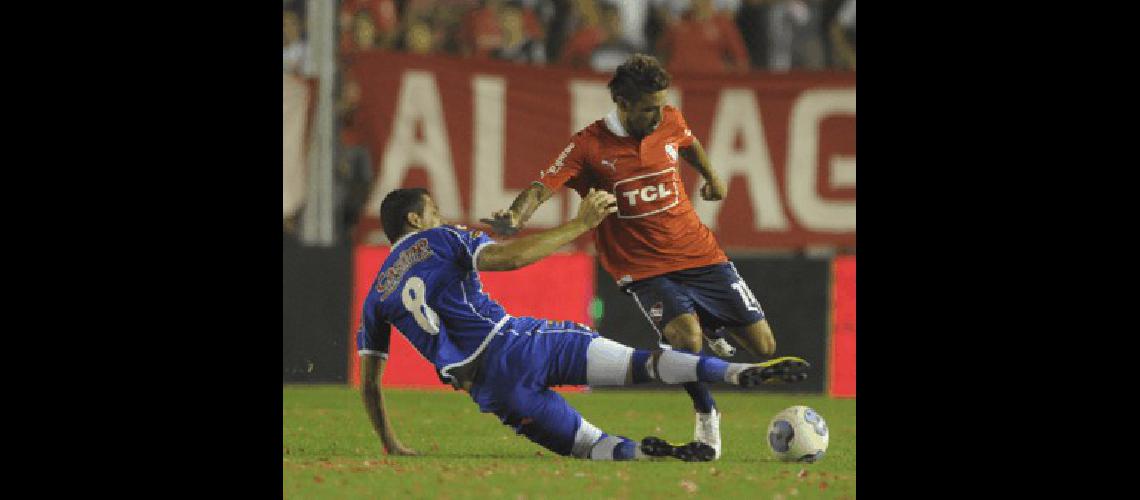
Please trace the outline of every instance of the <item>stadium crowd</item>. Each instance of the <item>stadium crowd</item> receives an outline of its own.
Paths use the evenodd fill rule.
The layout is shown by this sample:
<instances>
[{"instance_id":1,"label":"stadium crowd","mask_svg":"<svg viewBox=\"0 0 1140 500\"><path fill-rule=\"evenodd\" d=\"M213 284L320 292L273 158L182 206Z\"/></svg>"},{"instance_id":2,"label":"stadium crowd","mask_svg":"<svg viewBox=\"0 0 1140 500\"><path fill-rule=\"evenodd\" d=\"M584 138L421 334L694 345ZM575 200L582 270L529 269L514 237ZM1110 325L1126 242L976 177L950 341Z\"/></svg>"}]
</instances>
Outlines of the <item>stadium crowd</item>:
<instances>
[{"instance_id":1,"label":"stadium crowd","mask_svg":"<svg viewBox=\"0 0 1140 500\"><path fill-rule=\"evenodd\" d=\"M478 59L499 59L539 65L561 65L608 73L631 52L649 53L664 61L671 72L711 72L855 69L855 0L657 0L635 1L601 0L342 0L338 6L339 53L343 64L351 64L351 57L360 51L387 50L425 54L440 53ZM303 0L283 0L284 72L306 72Z\"/></svg>"}]
</instances>

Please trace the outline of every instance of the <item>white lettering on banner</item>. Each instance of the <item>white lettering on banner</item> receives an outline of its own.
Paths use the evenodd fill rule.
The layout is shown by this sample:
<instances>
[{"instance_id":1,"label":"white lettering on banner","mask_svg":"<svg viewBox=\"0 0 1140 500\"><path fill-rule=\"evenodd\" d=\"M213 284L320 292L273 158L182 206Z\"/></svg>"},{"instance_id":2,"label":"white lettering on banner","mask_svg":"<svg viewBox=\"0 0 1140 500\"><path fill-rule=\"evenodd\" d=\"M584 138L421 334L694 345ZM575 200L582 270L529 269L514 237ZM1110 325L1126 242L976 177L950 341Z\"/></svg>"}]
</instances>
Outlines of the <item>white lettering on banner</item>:
<instances>
[{"instance_id":1,"label":"white lettering on banner","mask_svg":"<svg viewBox=\"0 0 1140 500\"><path fill-rule=\"evenodd\" d=\"M789 206L802 226L809 230L825 232L848 232L856 230L856 203L852 201L829 201L820 198L816 188L818 171L818 148L820 124L825 117L836 115L856 115L856 94L854 89L846 90L805 90L794 103L790 114L787 169L787 193ZM850 162L852 172L854 162Z\"/></svg>"},{"instance_id":2,"label":"white lettering on banner","mask_svg":"<svg viewBox=\"0 0 1140 500\"><path fill-rule=\"evenodd\" d=\"M459 219L462 215L458 186L454 170L439 91L433 74L425 71L409 70L404 72L399 91L390 134L381 160L379 180L375 184L366 208L369 214L378 214L383 197L392 190L399 188L409 169L416 167L425 168L431 191L443 217L447 219ZM416 141L415 132L417 123L421 125L423 132L423 141Z\"/></svg>"},{"instance_id":3,"label":"white lettering on banner","mask_svg":"<svg viewBox=\"0 0 1140 500\"><path fill-rule=\"evenodd\" d=\"M830 160L829 165L831 186L837 188L854 188L856 185L856 176L855 172L856 162L855 157L843 155L833 155Z\"/></svg>"},{"instance_id":4,"label":"white lettering on banner","mask_svg":"<svg viewBox=\"0 0 1140 500\"><path fill-rule=\"evenodd\" d=\"M504 179L505 96L506 82L501 76L475 75L471 81L473 97L473 153L472 200L470 214L471 219L490 217L495 211L509 208L521 189L504 189ZM527 227L552 227L558 225L561 203L557 199L543 204L526 223ZM564 159L569 147L560 160Z\"/></svg>"},{"instance_id":5,"label":"white lettering on banner","mask_svg":"<svg viewBox=\"0 0 1140 500\"><path fill-rule=\"evenodd\" d=\"M727 186L737 174L746 178L752 208L755 229L761 231L783 231L789 228L779 197L778 190L754 92L750 89L729 88L721 91L710 133L708 155L713 167ZM713 230L717 229L717 219L724 202L705 201L698 193L703 181L697 181L691 199L695 210L706 226ZM743 147L739 150L734 149L735 137L742 136Z\"/></svg>"}]
</instances>

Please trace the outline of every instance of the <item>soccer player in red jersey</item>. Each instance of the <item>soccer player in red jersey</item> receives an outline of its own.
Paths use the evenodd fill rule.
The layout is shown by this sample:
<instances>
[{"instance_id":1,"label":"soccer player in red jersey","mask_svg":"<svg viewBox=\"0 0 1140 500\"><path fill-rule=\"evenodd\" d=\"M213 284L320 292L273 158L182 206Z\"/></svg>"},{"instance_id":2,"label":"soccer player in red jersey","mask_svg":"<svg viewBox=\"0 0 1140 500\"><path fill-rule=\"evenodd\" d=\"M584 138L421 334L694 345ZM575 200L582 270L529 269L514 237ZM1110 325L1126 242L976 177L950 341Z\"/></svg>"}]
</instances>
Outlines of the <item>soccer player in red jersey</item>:
<instances>
[{"instance_id":1,"label":"soccer player in red jersey","mask_svg":"<svg viewBox=\"0 0 1140 500\"><path fill-rule=\"evenodd\" d=\"M596 228L595 241L601 264L625 292L631 294L659 336L659 345L695 353L702 349L702 331L710 331L710 345L719 356L731 356L734 350L716 333L723 329L754 355L768 357L776 351L773 333L757 300L726 256L710 230L699 220L681 182L678 159L683 158L699 172L705 181L699 192L705 200L723 200L727 188L714 172L702 146L692 133L679 110L665 104L670 77L655 58L638 53L618 67L608 85L617 109L576 133L551 165L539 173L539 179L518 196L509 209L496 212L493 219L486 219L501 235L516 232L554 192L565 184L584 197L591 187L611 192L617 197L618 212ZM693 400L696 413L695 440L710 444L720 457L719 412L706 385L698 382L683 384Z\"/></svg>"}]
</instances>

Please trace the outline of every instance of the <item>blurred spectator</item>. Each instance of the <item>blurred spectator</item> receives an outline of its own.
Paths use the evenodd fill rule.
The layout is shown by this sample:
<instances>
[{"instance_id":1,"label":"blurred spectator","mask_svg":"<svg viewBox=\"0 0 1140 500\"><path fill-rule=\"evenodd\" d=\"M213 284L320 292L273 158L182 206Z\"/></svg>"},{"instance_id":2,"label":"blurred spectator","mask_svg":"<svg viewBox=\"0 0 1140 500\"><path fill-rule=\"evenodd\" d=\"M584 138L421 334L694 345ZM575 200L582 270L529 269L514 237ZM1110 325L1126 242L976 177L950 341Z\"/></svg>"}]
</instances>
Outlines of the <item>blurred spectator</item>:
<instances>
[{"instance_id":1,"label":"blurred spectator","mask_svg":"<svg viewBox=\"0 0 1140 500\"><path fill-rule=\"evenodd\" d=\"M353 78L350 72L346 71L342 73L341 91L336 104L336 109L339 125L340 148L336 166L333 199L339 227L351 235L359 218L370 191L373 178L373 168L371 162L371 157L358 122L361 91L359 84Z\"/></svg>"},{"instance_id":2,"label":"blurred spectator","mask_svg":"<svg viewBox=\"0 0 1140 500\"><path fill-rule=\"evenodd\" d=\"M509 3L502 0L483 0L482 6L469 12L463 17L457 37L460 52L463 56L481 59L490 58L494 52L504 46L502 23L501 17L504 4ZM534 40L544 40L544 31L542 26L534 12L521 6L516 2L512 2L514 7L519 7L521 11L523 30L527 39Z\"/></svg>"},{"instance_id":3,"label":"blurred spectator","mask_svg":"<svg viewBox=\"0 0 1140 500\"><path fill-rule=\"evenodd\" d=\"M384 31L380 31L371 11L367 9L361 9L352 15L348 37L341 39L340 51L343 56L350 56L359 51L393 48L398 34L394 28Z\"/></svg>"},{"instance_id":4,"label":"blurred spectator","mask_svg":"<svg viewBox=\"0 0 1140 500\"><path fill-rule=\"evenodd\" d=\"M303 23L301 15L297 10L288 9L283 11L283 73L298 75L310 73L308 54L308 49L303 36Z\"/></svg>"},{"instance_id":5,"label":"blurred spectator","mask_svg":"<svg viewBox=\"0 0 1140 500\"><path fill-rule=\"evenodd\" d=\"M639 51L644 51L651 47L648 43L646 36L646 28L649 15L649 4L645 1L614 0L614 5L619 9L622 29L622 37Z\"/></svg>"},{"instance_id":6,"label":"blurred spectator","mask_svg":"<svg viewBox=\"0 0 1140 500\"><path fill-rule=\"evenodd\" d=\"M667 28L658 45L658 58L665 62L668 72L698 72L721 73L731 71L743 71L748 69L748 55L736 24L729 17L714 11L711 0L693 0L691 9L678 22Z\"/></svg>"},{"instance_id":7,"label":"blurred spectator","mask_svg":"<svg viewBox=\"0 0 1140 500\"><path fill-rule=\"evenodd\" d=\"M524 23L524 11L521 5L509 3L500 8L500 24L502 36L502 45L493 52L494 58L523 63L536 64L540 65L545 63L546 53L543 41L525 30Z\"/></svg>"},{"instance_id":8,"label":"blurred spectator","mask_svg":"<svg viewBox=\"0 0 1140 500\"><path fill-rule=\"evenodd\" d=\"M768 11L770 0L745 0L737 13L736 21L749 55L752 68L766 68L768 64Z\"/></svg>"},{"instance_id":9,"label":"blurred spectator","mask_svg":"<svg viewBox=\"0 0 1140 500\"><path fill-rule=\"evenodd\" d=\"M855 0L846 0L842 4L835 18L831 21L829 32L832 45L833 66L838 68L856 70L856 17Z\"/></svg>"},{"instance_id":10,"label":"blurred spectator","mask_svg":"<svg viewBox=\"0 0 1140 500\"><path fill-rule=\"evenodd\" d=\"M786 71L792 68L814 70L824 69L826 62L824 50L822 18L822 0L776 0L771 3L768 14L769 22L768 69L774 71Z\"/></svg>"},{"instance_id":11,"label":"blurred spectator","mask_svg":"<svg viewBox=\"0 0 1140 500\"><path fill-rule=\"evenodd\" d=\"M602 28L596 0L572 0L571 5L571 11L566 13L576 21L576 25L570 27L571 32L562 48L559 58L560 63L569 66L579 68L585 68L589 66L589 58L594 49L607 38L606 31Z\"/></svg>"},{"instance_id":12,"label":"blurred spectator","mask_svg":"<svg viewBox=\"0 0 1140 500\"><path fill-rule=\"evenodd\" d=\"M429 54L435 52L437 47L443 40L432 29L428 21L417 19L409 22L405 31L402 46L403 50L415 54Z\"/></svg>"},{"instance_id":13,"label":"blurred spectator","mask_svg":"<svg viewBox=\"0 0 1140 500\"><path fill-rule=\"evenodd\" d=\"M609 2L597 2L593 0L581 0L575 5L581 9L582 28L570 38L562 55L562 63L579 68L589 68L598 72L611 73L638 50L622 36L622 27L619 9Z\"/></svg>"},{"instance_id":14,"label":"blurred spectator","mask_svg":"<svg viewBox=\"0 0 1140 500\"><path fill-rule=\"evenodd\" d=\"M338 13L341 48L353 45L353 34L355 18L359 12L364 11L368 13L372 22L374 31L383 34L391 34L396 32L399 24L396 0L342 0Z\"/></svg>"}]
</instances>

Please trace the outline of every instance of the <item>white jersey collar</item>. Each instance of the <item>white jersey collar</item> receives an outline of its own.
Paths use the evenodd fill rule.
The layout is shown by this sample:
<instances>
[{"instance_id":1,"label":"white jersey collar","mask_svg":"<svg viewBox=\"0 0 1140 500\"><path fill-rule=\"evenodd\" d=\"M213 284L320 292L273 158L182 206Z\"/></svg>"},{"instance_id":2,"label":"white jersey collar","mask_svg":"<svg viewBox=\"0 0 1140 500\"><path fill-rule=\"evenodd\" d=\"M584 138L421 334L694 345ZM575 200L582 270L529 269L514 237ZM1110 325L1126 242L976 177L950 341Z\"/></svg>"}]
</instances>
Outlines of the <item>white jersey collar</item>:
<instances>
[{"instance_id":1,"label":"white jersey collar","mask_svg":"<svg viewBox=\"0 0 1140 500\"><path fill-rule=\"evenodd\" d=\"M621 137L628 137L629 135L620 121L617 109L614 109L604 117L604 122L609 131L615 135Z\"/></svg>"}]
</instances>

